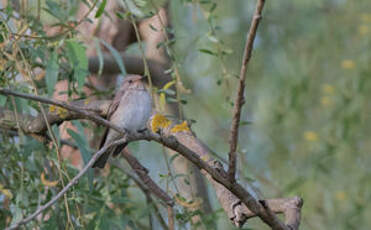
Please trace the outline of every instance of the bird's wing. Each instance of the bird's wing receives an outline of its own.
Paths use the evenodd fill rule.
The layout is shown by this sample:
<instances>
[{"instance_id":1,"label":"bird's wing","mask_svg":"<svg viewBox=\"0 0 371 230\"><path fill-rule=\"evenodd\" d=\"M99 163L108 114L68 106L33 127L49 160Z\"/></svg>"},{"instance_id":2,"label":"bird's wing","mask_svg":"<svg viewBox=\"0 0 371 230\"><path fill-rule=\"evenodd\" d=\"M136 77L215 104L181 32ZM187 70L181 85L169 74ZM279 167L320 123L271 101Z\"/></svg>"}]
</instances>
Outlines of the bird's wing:
<instances>
[{"instance_id":1,"label":"bird's wing","mask_svg":"<svg viewBox=\"0 0 371 230\"><path fill-rule=\"evenodd\" d=\"M111 121L110 120L113 114L114 114L118 107L120 103L121 99L124 94L124 92L123 90L119 90L116 94L113 100L108 109L107 116L107 120ZM109 131L109 128L106 128L103 136L100 143L99 148L102 148L104 145L106 141L107 136Z\"/></svg>"}]
</instances>

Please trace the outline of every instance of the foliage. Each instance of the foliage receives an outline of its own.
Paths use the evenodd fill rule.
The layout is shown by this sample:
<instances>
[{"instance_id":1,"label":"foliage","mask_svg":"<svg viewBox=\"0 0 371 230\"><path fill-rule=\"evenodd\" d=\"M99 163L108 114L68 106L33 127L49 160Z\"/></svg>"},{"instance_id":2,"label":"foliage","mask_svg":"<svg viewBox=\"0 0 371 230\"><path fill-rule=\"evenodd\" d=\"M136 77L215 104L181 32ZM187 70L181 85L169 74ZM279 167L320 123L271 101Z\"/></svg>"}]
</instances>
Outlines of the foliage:
<instances>
[{"instance_id":1,"label":"foliage","mask_svg":"<svg viewBox=\"0 0 371 230\"><path fill-rule=\"evenodd\" d=\"M240 180L251 183L267 197L299 195L305 199L302 229L366 229L370 224L371 209L367 205L371 200L370 168L371 160L369 156L371 132L369 128L371 108L369 100L371 96L371 38L371 5L368 0L348 1L339 0L325 1L315 0L283 1L267 1L247 77L247 101L242 118L239 151ZM170 11L174 37L158 46L165 46L174 65L170 69L174 78L180 77L186 87L192 89L192 94L181 92L181 98L187 118L198 121L191 128L223 158L227 157L229 132L236 81L241 62L242 48L255 3L251 1L183 1L171 1ZM15 90L49 97L53 95L56 81L68 80L68 89L65 93L70 99L74 93L79 98L87 97L82 89L88 74L88 58L85 53L86 47L77 29L82 22L101 17L148 17L157 11L150 1L129 1L130 14L106 15L105 8L108 1L80 1L96 11L83 18L76 18L80 0L41 0L42 7L35 1L29 1L28 6L9 4L0 10L0 86ZM54 145L47 145L23 134L1 130L0 137L1 166L0 171L0 229L28 215L56 194L79 170L66 159L61 161ZM99 175L90 172L69 193L47 212L40 229L63 229L67 227L78 229L124 229L127 225L134 229L146 229L148 225L148 213L152 211L132 180L115 166ZM156 144L134 144L130 146L149 170L153 178L169 190L174 186L174 180L187 180L187 175L170 176L164 163L159 161L161 150ZM84 163L94 150L87 147L90 140L85 136L84 128L96 133L101 130L84 121L75 122L76 130L69 130L71 141L78 146ZM12 110L33 114L42 112L37 103L23 99L0 96L0 105ZM213 206L216 211L210 216L203 216L202 226L210 227L217 221L220 229L234 229L214 198ZM179 229L189 229L191 217L200 213L178 204L175 217ZM108 43L95 38L98 46L102 45L114 55L124 76L126 71L117 51ZM262 223L253 219L247 227L262 229ZM159 95L174 94L171 89L161 89ZM60 145L58 128L52 128ZM39 222L31 221L27 228L34 228ZM58 30L54 35L49 35L48 30ZM164 1L152 1L159 6Z\"/></svg>"}]
</instances>

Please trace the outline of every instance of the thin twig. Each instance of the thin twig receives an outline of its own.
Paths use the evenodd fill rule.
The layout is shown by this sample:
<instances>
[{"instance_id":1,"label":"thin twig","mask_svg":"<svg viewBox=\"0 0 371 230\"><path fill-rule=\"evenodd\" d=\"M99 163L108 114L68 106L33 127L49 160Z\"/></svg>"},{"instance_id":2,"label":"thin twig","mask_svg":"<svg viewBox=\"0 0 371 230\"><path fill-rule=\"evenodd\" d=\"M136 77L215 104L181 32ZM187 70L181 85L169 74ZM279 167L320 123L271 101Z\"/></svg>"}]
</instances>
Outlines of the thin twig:
<instances>
[{"instance_id":1,"label":"thin twig","mask_svg":"<svg viewBox=\"0 0 371 230\"><path fill-rule=\"evenodd\" d=\"M129 14L129 20L130 22L133 26L135 32L136 38L138 42L144 66L144 73L145 77L147 74L148 76L149 87L151 95L153 94L152 85L152 78L149 69L147 61L145 57L144 49L142 43L142 42L137 25L136 24L134 17L132 14ZM127 9L125 10L129 10L129 8L127 5L125 1L123 1L124 7Z\"/></svg>"},{"instance_id":2,"label":"thin twig","mask_svg":"<svg viewBox=\"0 0 371 230\"><path fill-rule=\"evenodd\" d=\"M112 143L112 144L102 147L100 150L95 153L89 161L79 173L56 195L48 202L37 209L34 213L23 219L19 221L13 225L5 229L6 230L11 230L16 229L22 225L23 225L34 219L36 217L41 213L51 206L67 192L73 185L77 184L79 179L85 174L86 174L88 170L94 163L106 150L110 148L124 143L128 141L125 137L121 139Z\"/></svg>"},{"instance_id":3,"label":"thin twig","mask_svg":"<svg viewBox=\"0 0 371 230\"><path fill-rule=\"evenodd\" d=\"M174 212L173 207L169 206L167 207L168 215L168 220L169 226L169 230L173 230L175 229L174 222Z\"/></svg>"},{"instance_id":4,"label":"thin twig","mask_svg":"<svg viewBox=\"0 0 371 230\"><path fill-rule=\"evenodd\" d=\"M250 59L253 48L253 45L259 23L262 16L261 15L265 0L258 0L252 22L251 23L250 29L247 35L246 40L242 62L239 80L239 84L236 98L234 104L233 113L233 117L230 134L229 145L230 143L229 160L229 164L228 173L230 181L235 181L236 166L237 156L236 152L237 148L239 127L240 120L241 114L241 109L244 103L245 103L244 94L246 75L247 66Z\"/></svg>"}]
</instances>

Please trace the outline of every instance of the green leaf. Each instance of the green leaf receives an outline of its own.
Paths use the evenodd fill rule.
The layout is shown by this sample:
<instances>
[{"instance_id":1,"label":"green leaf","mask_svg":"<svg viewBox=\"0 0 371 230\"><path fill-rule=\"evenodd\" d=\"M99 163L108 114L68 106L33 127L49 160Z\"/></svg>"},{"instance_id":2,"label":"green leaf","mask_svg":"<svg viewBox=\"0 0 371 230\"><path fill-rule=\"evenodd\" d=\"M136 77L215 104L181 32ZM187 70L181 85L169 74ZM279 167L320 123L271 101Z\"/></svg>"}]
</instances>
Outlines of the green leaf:
<instances>
[{"instance_id":1,"label":"green leaf","mask_svg":"<svg viewBox=\"0 0 371 230\"><path fill-rule=\"evenodd\" d=\"M216 9L217 5L216 3L212 3L212 7L211 5L209 12L211 13Z\"/></svg>"},{"instance_id":2,"label":"green leaf","mask_svg":"<svg viewBox=\"0 0 371 230\"><path fill-rule=\"evenodd\" d=\"M74 79L77 80L78 84L78 89L81 90L85 82L85 79L88 74L88 59L86 55L86 48L80 43L74 40L67 40L66 42L67 54L68 57L71 62L72 65L74 70Z\"/></svg>"},{"instance_id":3,"label":"green leaf","mask_svg":"<svg viewBox=\"0 0 371 230\"><path fill-rule=\"evenodd\" d=\"M213 56L217 56L216 55L213 51L206 49L199 49L200 52L208 54Z\"/></svg>"},{"instance_id":4,"label":"green leaf","mask_svg":"<svg viewBox=\"0 0 371 230\"><path fill-rule=\"evenodd\" d=\"M102 51L99 44L99 40L95 38L94 41L96 47L99 63L98 75L99 77L102 73L104 65L104 63Z\"/></svg>"},{"instance_id":5,"label":"green leaf","mask_svg":"<svg viewBox=\"0 0 371 230\"><path fill-rule=\"evenodd\" d=\"M173 164L171 163L179 156L181 155L177 153L172 156L171 157L169 160L169 164Z\"/></svg>"},{"instance_id":6,"label":"green leaf","mask_svg":"<svg viewBox=\"0 0 371 230\"><path fill-rule=\"evenodd\" d=\"M54 124L52 127L52 130L56 138L56 140L58 144L59 147L60 145L60 135L59 128L58 126Z\"/></svg>"},{"instance_id":7,"label":"green leaf","mask_svg":"<svg viewBox=\"0 0 371 230\"><path fill-rule=\"evenodd\" d=\"M50 97L51 97L54 91L54 89L58 79L58 74L59 68L58 59L58 55L56 51L53 51L49 60L47 63L46 69L46 73L45 77L48 95Z\"/></svg>"},{"instance_id":8,"label":"green leaf","mask_svg":"<svg viewBox=\"0 0 371 230\"><path fill-rule=\"evenodd\" d=\"M4 106L6 104L7 98L6 96L2 95L0 95L0 106Z\"/></svg>"},{"instance_id":9,"label":"green leaf","mask_svg":"<svg viewBox=\"0 0 371 230\"><path fill-rule=\"evenodd\" d=\"M89 152L88 147L87 149L88 144L84 135L76 132L71 129L67 129L68 134L74 139L77 146L81 153L82 158L84 163L84 165L86 165L90 159L92 154ZM93 171L90 167L87 174L88 178L88 182L90 190L91 192L93 188Z\"/></svg>"},{"instance_id":10,"label":"green leaf","mask_svg":"<svg viewBox=\"0 0 371 230\"><path fill-rule=\"evenodd\" d=\"M158 31L157 28L156 28L151 24L149 24L149 26L152 30L157 32Z\"/></svg>"},{"instance_id":11,"label":"green leaf","mask_svg":"<svg viewBox=\"0 0 371 230\"><path fill-rule=\"evenodd\" d=\"M240 121L240 124L238 125L242 126L249 125L253 123L252 121Z\"/></svg>"},{"instance_id":12,"label":"green leaf","mask_svg":"<svg viewBox=\"0 0 371 230\"><path fill-rule=\"evenodd\" d=\"M105 47L110 51L119 67L123 76L126 76L127 73L120 54L116 49L109 44L103 40L100 40Z\"/></svg>"},{"instance_id":13,"label":"green leaf","mask_svg":"<svg viewBox=\"0 0 371 230\"><path fill-rule=\"evenodd\" d=\"M57 2L51 0L47 0L46 3L47 8L44 8L44 11L48 12L48 13L61 21L63 21L65 18L66 17L65 12L60 6Z\"/></svg>"},{"instance_id":14,"label":"green leaf","mask_svg":"<svg viewBox=\"0 0 371 230\"><path fill-rule=\"evenodd\" d=\"M95 15L95 18L99 18L103 13L107 2L107 0L103 0L98 9Z\"/></svg>"}]
</instances>

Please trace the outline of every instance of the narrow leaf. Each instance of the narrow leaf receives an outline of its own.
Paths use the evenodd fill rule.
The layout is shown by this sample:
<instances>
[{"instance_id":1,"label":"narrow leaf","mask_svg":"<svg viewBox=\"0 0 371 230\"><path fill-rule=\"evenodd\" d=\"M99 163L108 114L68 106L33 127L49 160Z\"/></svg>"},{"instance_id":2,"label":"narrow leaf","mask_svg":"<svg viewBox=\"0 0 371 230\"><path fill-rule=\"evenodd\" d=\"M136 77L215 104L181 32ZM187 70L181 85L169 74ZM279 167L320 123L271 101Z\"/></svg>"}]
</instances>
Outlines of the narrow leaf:
<instances>
[{"instance_id":1,"label":"narrow leaf","mask_svg":"<svg viewBox=\"0 0 371 230\"><path fill-rule=\"evenodd\" d=\"M206 49L199 49L200 52L208 54L214 56L216 55L213 51Z\"/></svg>"},{"instance_id":2,"label":"narrow leaf","mask_svg":"<svg viewBox=\"0 0 371 230\"><path fill-rule=\"evenodd\" d=\"M84 136L78 133L77 133L71 129L67 129L68 134L74 139L77 146L81 153L84 164L84 165L87 164L91 156L91 154L87 148L87 142ZM88 171L87 175L88 177L88 182L90 190L92 190L93 186L93 172L91 168Z\"/></svg>"},{"instance_id":3,"label":"narrow leaf","mask_svg":"<svg viewBox=\"0 0 371 230\"><path fill-rule=\"evenodd\" d=\"M4 106L6 104L7 98L6 96L2 95L0 95L0 106Z\"/></svg>"},{"instance_id":4,"label":"narrow leaf","mask_svg":"<svg viewBox=\"0 0 371 230\"><path fill-rule=\"evenodd\" d=\"M97 52L98 58L99 63L98 76L102 75L103 67L104 67L104 63L102 51L100 46L99 41L98 39L95 39L95 44Z\"/></svg>"},{"instance_id":5,"label":"narrow leaf","mask_svg":"<svg viewBox=\"0 0 371 230\"><path fill-rule=\"evenodd\" d=\"M105 47L110 51L119 67L123 76L126 76L127 73L120 54L116 49L109 44L103 40L100 40Z\"/></svg>"},{"instance_id":6,"label":"narrow leaf","mask_svg":"<svg viewBox=\"0 0 371 230\"><path fill-rule=\"evenodd\" d=\"M54 51L51 56L47 64L45 77L48 95L50 97L51 97L54 91L54 88L57 82L58 76L58 68L59 70L58 61L58 54Z\"/></svg>"},{"instance_id":7,"label":"narrow leaf","mask_svg":"<svg viewBox=\"0 0 371 230\"><path fill-rule=\"evenodd\" d=\"M86 49L82 44L77 42L78 41L71 40L67 40L69 41L66 41L67 52L69 52L67 54L73 66L74 70L74 79L77 80L78 84L78 89L81 90L85 82L85 79L88 74L88 59L86 55Z\"/></svg>"},{"instance_id":8,"label":"narrow leaf","mask_svg":"<svg viewBox=\"0 0 371 230\"><path fill-rule=\"evenodd\" d=\"M107 2L107 0L103 0L98 9L95 15L95 18L99 18L103 13Z\"/></svg>"}]
</instances>

